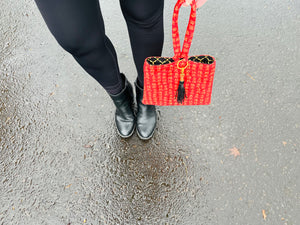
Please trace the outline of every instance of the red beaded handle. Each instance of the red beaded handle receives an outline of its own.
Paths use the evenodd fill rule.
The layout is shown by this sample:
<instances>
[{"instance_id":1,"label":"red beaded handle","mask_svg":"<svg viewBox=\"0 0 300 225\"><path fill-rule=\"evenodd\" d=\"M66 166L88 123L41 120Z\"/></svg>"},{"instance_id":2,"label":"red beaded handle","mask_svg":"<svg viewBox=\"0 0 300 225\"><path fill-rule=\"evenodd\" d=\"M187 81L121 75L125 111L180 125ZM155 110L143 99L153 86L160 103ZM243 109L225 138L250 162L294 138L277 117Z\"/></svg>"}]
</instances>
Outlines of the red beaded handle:
<instances>
[{"instance_id":1,"label":"red beaded handle","mask_svg":"<svg viewBox=\"0 0 300 225\"><path fill-rule=\"evenodd\" d=\"M175 55L174 55L173 59L175 60L179 60L180 58L184 58L188 61L188 55L191 44L193 37L195 27L196 17L196 1L194 0L192 1L191 6L191 10L188 27L187 28L183 45L181 52L179 33L178 24L178 20L179 10L182 5L187 0L178 0L174 8L173 18L172 25L172 30L173 46Z\"/></svg>"}]
</instances>

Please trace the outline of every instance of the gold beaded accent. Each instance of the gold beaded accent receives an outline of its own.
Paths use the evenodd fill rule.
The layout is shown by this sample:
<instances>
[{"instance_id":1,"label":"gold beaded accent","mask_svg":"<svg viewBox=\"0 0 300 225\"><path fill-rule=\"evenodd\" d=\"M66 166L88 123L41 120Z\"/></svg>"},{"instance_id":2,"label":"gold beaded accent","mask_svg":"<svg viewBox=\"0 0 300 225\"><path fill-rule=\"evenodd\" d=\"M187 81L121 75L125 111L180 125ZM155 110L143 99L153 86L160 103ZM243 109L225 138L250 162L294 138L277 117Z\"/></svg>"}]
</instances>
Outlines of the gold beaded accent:
<instances>
[{"instance_id":1,"label":"gold beaded accent","mask_svg":"<svg viewBox=\"0 0 300 225\"><path fill-rule=\"evenodd\" d=\"M172 63L174 62L173 58L163 57L150 57L152 58L148 58L147 61L150 65L160 65Z\"/></svg>"},{"instance_id":2,"label":"gold beaded accent","mask_svg":"<svg viewBox=\"0 0 300 225\"><path fill-rule=\"evenodd\" d=\"M153 65L160 65L169 64L174 62L174 59L169 57L150 57L146 60L148 64ZM210 64L214 63L214 59L210 56L206 55L199 55L197 56L193 56L188 59L189 61L198 62L196 63Z\"/></svg>"},{"instance_id":3,"label":"gold beaded accent","mask_svg":"<svg viewBox=\"0 0 300 225\"><path fill-rule=\"evenodd\" d=\"M205 64L211 64L215 61L214 60L211 56L205 55L201 55L197 56L193 56L188 59L195 62L199 62Z\"/></svg>"}]
</instances>

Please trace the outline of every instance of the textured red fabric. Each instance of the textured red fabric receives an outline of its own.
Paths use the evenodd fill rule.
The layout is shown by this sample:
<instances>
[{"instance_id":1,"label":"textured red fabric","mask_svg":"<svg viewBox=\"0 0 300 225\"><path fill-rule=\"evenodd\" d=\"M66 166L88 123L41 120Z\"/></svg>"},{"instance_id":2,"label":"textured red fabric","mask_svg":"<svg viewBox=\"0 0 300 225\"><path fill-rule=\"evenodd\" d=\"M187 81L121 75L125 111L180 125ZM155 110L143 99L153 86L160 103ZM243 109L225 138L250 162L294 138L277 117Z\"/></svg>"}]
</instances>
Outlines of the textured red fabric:
<instances>
[{"instance_id":1,"label":"textured red fabric","mask_svg":"<svg viewBox=\"0 0 300 225\"><path fill-rule=\"evenodd\" d=\"M172 27L172 33L174 53L174 57L170 58L171 60L166 63L159 65L150 64L148 58L161 58L158 56L152 56L145 59L144 66L144 85L143 104L154 105L206 105L210 104L216 62L213 56L207 56L212 59L209 63L192 60L196 57L202 57L205 55L201 55L189 57L188 55L192 40L195 27L196 15L196 4L195 0L192 1L190 18L185 37L182 50L180 48L180 43L178 27L178 19L179 9L186 0L178 0L174 8ZM182 103L179 103L176 98L176 93L179 85L180 75L182 72L181 68L185 67L187 65L186 69L184 69L184 85L186 97Z\"/></svg>"}]
</instances>

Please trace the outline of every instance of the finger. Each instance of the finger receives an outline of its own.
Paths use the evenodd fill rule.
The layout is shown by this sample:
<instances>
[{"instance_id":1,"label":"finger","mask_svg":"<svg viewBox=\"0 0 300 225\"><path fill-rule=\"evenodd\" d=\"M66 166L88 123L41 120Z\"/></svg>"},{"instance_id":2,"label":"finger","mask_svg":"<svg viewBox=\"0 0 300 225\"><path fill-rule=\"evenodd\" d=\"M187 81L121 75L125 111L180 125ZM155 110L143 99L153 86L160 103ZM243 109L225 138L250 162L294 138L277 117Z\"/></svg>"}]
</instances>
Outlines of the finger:
<instances>
[{"instance_id":1,"label":"finger","mask_svg":"<svg viewBox=\"0 0 300 225\"><path fill-rule=\"evenodd\" d=\"M205 4L207 0L197 0L196 3L196 7L199 8Z\"/></svg>"},{"instance_id":2,"label":"finger","mask_svg":"<svg viewBox=\"0 0 300 225\"><path fill-rule=\"evenodd\" d=\"M186 0L184 4L183 2L183 6L185 6L185 7L190 5L192 2L192 0Z\"/></svg>"}]
</instances>

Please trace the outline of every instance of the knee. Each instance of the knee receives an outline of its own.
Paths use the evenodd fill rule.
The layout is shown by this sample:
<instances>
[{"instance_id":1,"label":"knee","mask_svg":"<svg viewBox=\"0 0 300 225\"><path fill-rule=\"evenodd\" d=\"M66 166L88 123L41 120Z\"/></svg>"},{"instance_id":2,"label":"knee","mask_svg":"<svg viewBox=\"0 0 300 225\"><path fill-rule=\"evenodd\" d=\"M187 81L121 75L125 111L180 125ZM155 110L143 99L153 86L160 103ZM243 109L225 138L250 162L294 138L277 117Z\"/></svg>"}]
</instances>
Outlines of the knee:
<instances>
[{"instance_id":1,"label":"knee","mask_svg":"<svg viewBox=\"0 0 300 225\"><path fill-rule=\"evenodd\" d=\"M125 3L121 5L124 16L127 22L136 24L148 28L153 26L162 21L163 17L163 0L161 0L160 3L155 3L151 1L147 1L145 4L145 1L138 1L133 4L129 4L132 3L128 1L124 1Z\"/></svg>"},{"instance_id":2,"label":"knee","mask_svg":"<svg viewBox=\"0 0 300 225\"><path fill-rule=\"evenodd\" d=\"M62 37L56 37L56 39L58 43L64 50L68 52L74 56L78 56L86 54L96 49L103 48L105 48L104 38L101 37L101 35L95 35L98 33L96 32L92 34L94 35L88 35L90 36L81 33L66 35Z\"/></svg>"}]
</instances>

